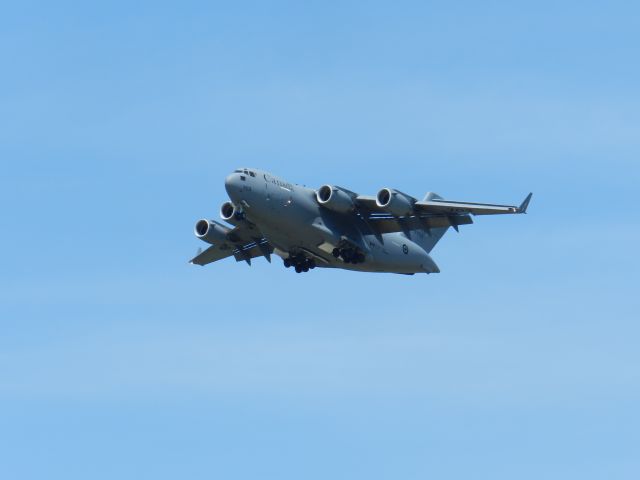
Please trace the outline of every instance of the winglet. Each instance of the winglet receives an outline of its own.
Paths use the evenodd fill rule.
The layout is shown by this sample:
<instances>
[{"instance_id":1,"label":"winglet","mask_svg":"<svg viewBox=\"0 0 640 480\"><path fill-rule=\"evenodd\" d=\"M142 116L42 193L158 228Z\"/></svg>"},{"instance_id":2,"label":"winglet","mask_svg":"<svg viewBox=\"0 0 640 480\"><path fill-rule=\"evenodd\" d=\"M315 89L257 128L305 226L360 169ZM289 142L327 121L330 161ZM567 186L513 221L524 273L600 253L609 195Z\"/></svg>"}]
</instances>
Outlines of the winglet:
<instances>
[{"instance_id":1,"label":"winglet","mask_svg":"<svg viewBox=\"0 0 640 480\"><path fill-rule=\"evenodd\" d=\"M522 213L526 214L526 211L528 207L530 201L532 197L532 193L529 193L517 210L517 213Z\"/></svg>"}]
</instances>

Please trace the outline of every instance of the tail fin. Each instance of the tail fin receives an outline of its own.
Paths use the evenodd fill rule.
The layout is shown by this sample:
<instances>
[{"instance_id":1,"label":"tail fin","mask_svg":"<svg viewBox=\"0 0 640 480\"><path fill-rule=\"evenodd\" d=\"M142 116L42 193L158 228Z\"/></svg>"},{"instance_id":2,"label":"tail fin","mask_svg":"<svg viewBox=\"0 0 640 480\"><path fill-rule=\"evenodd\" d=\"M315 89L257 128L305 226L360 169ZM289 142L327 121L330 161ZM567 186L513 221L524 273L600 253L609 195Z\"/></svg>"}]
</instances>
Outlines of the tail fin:
<instances>
[{"instance_id":1,"label":"tail fin","mask_svg":"<svg viewBox=\"0 0 640 480\"><path fill-rule=\"evenodd\" d=\"M443 200L443 197L433 192L428 192L425 196L423 200L423 201L427 201L435 199L438 200Z\"/></svg>"},{"instance_id":2,"label":"tail fin","mask_svg":"<svg viewBox=\"0 0 640 480\"><path fill-rule=\"evenodd\" d=\"M420 246L429 254L435 246L445 234L449 227L437 227L435 228L415 230L411 231L411 239ZM440 200L444 198L433 192L429 192L424 196L424 201L435 199Z\"/></svg>"}]
</instances>

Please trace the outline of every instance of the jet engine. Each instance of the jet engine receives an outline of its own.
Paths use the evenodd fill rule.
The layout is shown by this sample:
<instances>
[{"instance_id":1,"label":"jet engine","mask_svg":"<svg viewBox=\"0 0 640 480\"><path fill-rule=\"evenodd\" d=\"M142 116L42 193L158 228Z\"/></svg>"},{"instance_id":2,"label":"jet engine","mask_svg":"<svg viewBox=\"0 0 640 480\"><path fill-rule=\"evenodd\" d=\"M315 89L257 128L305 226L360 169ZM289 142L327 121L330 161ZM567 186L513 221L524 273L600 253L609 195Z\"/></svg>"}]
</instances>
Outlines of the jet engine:
<instances>
[{"instance_id":1,"label":"jet engine","mask_svg":"<svg viewBox=\"0 0 640 480\"><path fill-rule=\"evenodd\" d=\"M220 215L223 220L229 221L236 217L238 212L236 206L231 202L226 202L221 205L220 211Z\"/></svg>"},{"instance_id":2,"label":"jet engine","mask_svg":"<svg viewBox=\"0 0 640 480\"><path fill-rule=\"evenodd\" d=\"M377 206L384 209L394 216L400 217L409 215L413 213L413 203L416 201L411 197L394 189L384 188L377 193L376 200Z\"/></svg>"},{"instance_id":3,"label":"jet engine","mask_svg":"<svg viewBox=\"0 0 640 480\"><path fill-rule=\"evenodd\" d=\"M195 236L201 240L211 244L217 244L224 243L227 239L227 234L230 230L229 228L207 219L200 219L195 226Z\"/></svg>"},{"instance_id":4,"label":"jet engine","mask_svg":"<svg viewBox=\"0 0 640 480\"><path fill-rule=\"evenodd\" d=\"M351 211L354 207L353 201L350 195L346 192L337 187L329 185L324 185L317 190L316 195L317 202L322 206L331 210L341 213L346 213Z\"/></svg>"}]
</instances>

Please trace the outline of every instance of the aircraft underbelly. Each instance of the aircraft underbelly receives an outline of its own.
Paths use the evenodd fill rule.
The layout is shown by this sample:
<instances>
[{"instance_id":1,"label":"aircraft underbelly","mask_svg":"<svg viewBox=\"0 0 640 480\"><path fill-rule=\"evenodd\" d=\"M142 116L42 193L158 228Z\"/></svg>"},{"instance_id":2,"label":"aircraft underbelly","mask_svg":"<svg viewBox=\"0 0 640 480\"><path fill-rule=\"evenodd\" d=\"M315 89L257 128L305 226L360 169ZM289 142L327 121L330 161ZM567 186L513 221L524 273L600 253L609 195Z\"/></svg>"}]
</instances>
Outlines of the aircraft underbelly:
<instances>
[{"instance_id":1,"label":"aircraft underbelly","mask_svg":"<svg viewBox=\"0 0 640 480\"><path fill-rule=\"evenodd\" d=\"M366 256L366 262L359 264L351 264L335 258L331 254L331 243L327 243L327 235L322 235L322 231L312 225L296 226L296 228L287 228L279 222L278 226L260 226L261 230L265 236L276 249L275 253L286 258L289 253L303 251L315 258L320 266L340 268L357 271L376 272L409 273L432 273L439 272L438 267L428 254L419 246L405 237L395 234L384 235L383 243L379 243L374 237L364 236L370 246Z\"/></svg>"},{"instance_id":2,"label":"aircraft underbelly","mask_svg":"<svg viewBox=\"0 0 640 480\"><path fill-rule=\"evenodd\" d=\"M277 202L278 207L272 210L268 214L254 220L265 237L275 249L275 253L285 258L291 254L300 252L317 260L318 265L358 271L404 273L439 272L438 268L426 251L401 233L392 233L382 234L382 243L377 235L364 232L354 224L335 223L331 216L323 216L316 206L295 204L291 206L284 206ZM362 249L366 255L365 262L356 264L347 263L331 254L332 249L345 239Z\"/></svg>"},{"instance_id":3,"label":"aircraft underbelly","mask_svg":"<svg viewBox=\"0 0 640 480\"><path fill-rule=\"evenodd\" d=\"M374 249L374 262L386 271L402 273L438 273L440 270L427 252L417 244L407 238L403 234L394 233L383 236L383 243L380 248Z\"/></svg>"}]
</instances>

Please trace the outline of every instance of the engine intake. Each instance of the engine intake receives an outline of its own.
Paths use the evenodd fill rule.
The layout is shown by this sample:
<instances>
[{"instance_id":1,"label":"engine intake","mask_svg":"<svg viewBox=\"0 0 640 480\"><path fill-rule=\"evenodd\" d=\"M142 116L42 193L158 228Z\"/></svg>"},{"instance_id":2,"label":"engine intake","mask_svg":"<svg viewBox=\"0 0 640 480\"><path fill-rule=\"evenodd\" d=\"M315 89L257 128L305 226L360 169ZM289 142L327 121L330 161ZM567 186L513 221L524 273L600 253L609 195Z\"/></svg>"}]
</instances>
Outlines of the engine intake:
<instances>
[{"instance_id":1,"label":"engine intake","mask_svg":"<svg viewBox=\"0 0 640 480\"><path fill-rule=\"evenodd\" d=\"M237 210L235 206L232 202L226 202L224 203L223 203L220 209L220 215L223 220L228 221L232 219L236 216Z\"/></svg>"},{"instance_id":2,"label":"engine intake","mask_svg":"<svg viewBox=\"0 0 640 480\"><path fill-rule=\"evenodd\" d=\"M194 231L196 237L210 244L217 244L224 243L227 239L227 235L230 229L213 221L205 219L201 219L196 223Z\"/></svg>"},{"instance_id":3,"label":"engine intake","mask_svg":"<svg viewBox=\"0 0 640 480\"><path fill-rule=\"evenodd\" d=\"M331 210L341 213L346 213L352 211L354 207L354 204L351 195L337 187L329 185L324 185L317 190L316 195L317 202L322 206Z\"/></svg>"},{"instance_id":4,"label":"engine intake","mask_svg":"<svg viewBox=\"0 0 640 480\"><path fill-rule=\"evenodd\" d=\"M415 200L411 197L394 189L384 188L377 193L376 200L377 206L384 209L394 216L399 217L407 216L413 214L413 204Z\"/></svg>"}]
</instances>

